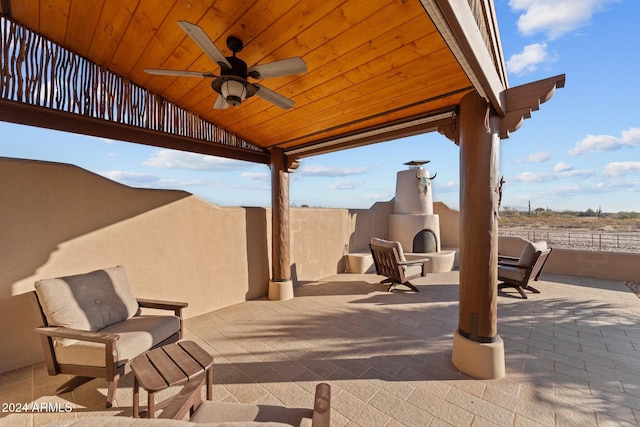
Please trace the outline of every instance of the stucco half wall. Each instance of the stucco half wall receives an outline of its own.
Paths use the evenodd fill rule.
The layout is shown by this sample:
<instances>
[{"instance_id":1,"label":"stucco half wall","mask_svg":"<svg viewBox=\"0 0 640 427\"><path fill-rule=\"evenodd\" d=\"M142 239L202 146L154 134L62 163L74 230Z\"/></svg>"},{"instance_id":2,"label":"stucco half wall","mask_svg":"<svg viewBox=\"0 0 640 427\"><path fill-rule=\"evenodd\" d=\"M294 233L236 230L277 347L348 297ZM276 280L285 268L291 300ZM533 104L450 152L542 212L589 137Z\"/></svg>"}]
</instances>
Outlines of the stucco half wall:
<instances>
[{"instance_id":1,"label":"stucco half wall","mask_svg":"<svg viewBox=\"0 0 640 427\"><path fill-rule=\"evenodd\" d=\"M554 248L545 264L543 272L547 273L625 281L637 281L640 276L640 253L596 251ZM524 246L529 240L515 236L499 236L499 254L518 258Z\"/></svg>"},{"instance_id":2,"label":"stucco half wall","mask_svg":"<svg viewBox=\"0 0 640 427\"><path fill-rule=\"evenodd\" d=\"M117 265L125 266L135 296L139 297L189 302L185 315L189 317L267 295L270 273L270 256L271 212L268 208L220 207L185 192L131 188L72 165L0 157L0 231L2 238L0 254L0 317L3 326L0 330L0 373L41 361L40 343L33 329L35 325L26 293L32 290L34 282L39 279L80 273ZM381 202L366 210L300 208L291 210L291 258L294 283L316 280L345 271L345 254L351 247L366 251L371 237L387 237L391 202Z\"/></svg>"}]
</instances>

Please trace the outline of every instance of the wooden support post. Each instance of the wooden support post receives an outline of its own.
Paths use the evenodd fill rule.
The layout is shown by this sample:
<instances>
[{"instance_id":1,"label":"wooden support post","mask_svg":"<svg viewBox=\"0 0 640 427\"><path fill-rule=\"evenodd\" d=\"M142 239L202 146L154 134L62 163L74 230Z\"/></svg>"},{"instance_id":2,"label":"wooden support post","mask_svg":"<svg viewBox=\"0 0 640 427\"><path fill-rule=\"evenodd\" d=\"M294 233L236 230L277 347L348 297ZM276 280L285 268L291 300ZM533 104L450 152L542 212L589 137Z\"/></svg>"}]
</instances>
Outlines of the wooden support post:
<instances>
[{"instance_id":1,"label":"wooden support post","mask_svg":"<svg viewBox=\"0 0 640 427\"><path fill-rule=\"evenodd\" d=\"M460 105L460 130L459 135L460 157L460 279L459 302L459 327L454 335L453 364L466 373L477 378L495 379L505 375L503 342L497 333L497 259L498 225L497 221L499 165L499 138L500 120L492 111L486 101L473 91L462 99Z\"/></svg>"},{"instance_id":2,"label":"wooden support post","mask_svg":"<svg viewBox=\"0 0 640 427\"><path fill-rule=\"evenodd\" d=\"M271 151L272 199L272 276L269 286L269 300L285 300L293 297L293 286L291 278L290 245L289 193L289 175L286 156L282 148L274 147Z\"/></svg>"}]
</instances>

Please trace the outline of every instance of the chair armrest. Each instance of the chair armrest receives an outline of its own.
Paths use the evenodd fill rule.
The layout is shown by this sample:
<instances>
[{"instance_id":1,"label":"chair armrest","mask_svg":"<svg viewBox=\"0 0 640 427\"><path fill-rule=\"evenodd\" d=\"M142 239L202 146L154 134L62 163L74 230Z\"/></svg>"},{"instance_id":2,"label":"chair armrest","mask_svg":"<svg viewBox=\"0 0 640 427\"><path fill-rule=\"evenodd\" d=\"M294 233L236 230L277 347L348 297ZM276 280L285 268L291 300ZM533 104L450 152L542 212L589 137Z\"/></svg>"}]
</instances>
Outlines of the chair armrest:
<instances>
[{"instance_id":1,"label":"chair armrest","mask_svg":"<svg viewBox=\"0 0 640 427\"><path fill-rule=\"evenodd\" d=\"M512 262L516 262L520 259L517 257L501 255L498 255L498 257L499 261Z\"/></svg>"},{"instance_id":2,"label":"chair armrest","mask_svg":"<svg viewBox=\"0 0 640 427\"><path fill-rule=\"evenodd\" d=\"M140 298L136 298L138 303L141 308L146 308L166 310L174 311L175 315L182 318L182 309L188 306L188 303L184 302L165 301Z\"/></svg>"},{"instance_id":3,"label":"chair armrest","mask_svg":"<svg viewBox=\"0 0 640 427\"><path fill-rule=\"evenodd\" d=\"M329 384L325 383L321 383L316 386L312 422L312 427L330 427L331 392L331 388Z\"/></svg>"},{"instance_id":4,"label":"chair armrest","mask_svg":"<svg viewBox=\"0 0 640 427\"><path fill-rule=\"evenodd\" d=\"M106 332L100 332L86 331L62 327L38 327L34 329L37 333L56 338L65 338L107 344L116 342L120 337L118 334Z\"/></svg>"},{"instance_id":5,"label":"chair armrest","mask_svg":"<svg viewBox=\"0 0 640 427\"><path fill-rule=\"evenodd\" d=\"M533 269L533 266L529 265L530 266L524 265L519 265L512 263L506 262L508 263L500 262L499 260L498 265L498 267L507 267L519 269L526 270L528 271Z\"/></svg>"},{"instance_id":6,"label":"chair armrest","mask_svg":"<svg viewBox=\"0 0 640 427\"><path fill-rule=\"evenodd\" d=\"M419 259L413 259L409 261L399 262L398 261L398 265L415 265L422 264L427 261L429 261L429 258L421 258Z\"/></svg>"}]
</instances>

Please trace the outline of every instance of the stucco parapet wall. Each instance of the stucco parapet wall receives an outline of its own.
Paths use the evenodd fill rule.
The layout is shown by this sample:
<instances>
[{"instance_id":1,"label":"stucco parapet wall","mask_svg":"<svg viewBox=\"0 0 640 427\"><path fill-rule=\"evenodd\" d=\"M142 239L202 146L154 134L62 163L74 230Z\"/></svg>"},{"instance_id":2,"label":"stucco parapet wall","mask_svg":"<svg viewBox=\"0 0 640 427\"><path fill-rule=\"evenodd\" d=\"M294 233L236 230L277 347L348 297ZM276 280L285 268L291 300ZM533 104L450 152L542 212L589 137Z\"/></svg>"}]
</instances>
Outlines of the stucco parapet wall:
<instances>
[{"instance_id":1,"label":"stucco parapet wall","mask_svg":"<svg viewBox=\"0 0 640 427\"><path fill-rule=\"evenodd\" d=\"M545 265L543 273L548 273L626 281L637 281L640 276L640 253L610 252L566 249L554 248L550 256Z\"/></svg>"}]
</instances>

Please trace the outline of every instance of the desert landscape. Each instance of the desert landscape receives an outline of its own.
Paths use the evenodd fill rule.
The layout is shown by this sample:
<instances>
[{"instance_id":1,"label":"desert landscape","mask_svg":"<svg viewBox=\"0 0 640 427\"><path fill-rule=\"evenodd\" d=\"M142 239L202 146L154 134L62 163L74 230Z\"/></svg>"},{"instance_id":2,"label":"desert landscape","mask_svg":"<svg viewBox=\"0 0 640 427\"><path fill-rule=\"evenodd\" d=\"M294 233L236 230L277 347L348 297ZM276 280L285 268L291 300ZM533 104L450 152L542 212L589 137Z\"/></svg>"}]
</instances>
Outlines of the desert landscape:
<instances>
[{"instance_id":1,"label":"desert landscape","mask_svg":"<svg viewBox=\"0 0 640 427\"><path fill-rule=\"evenodd\" d=\"M616 214L606 213L590 210L583 212L557 212L541 209L523 212L508 208L500 213L499 231L500 235L506 235L523 237L533 241L546 240L550 246L559 248L627 252L640 252L640 214L633 212L621 212ZM624 284L640 298L640 281L628 281Z\"/></svg>"},{"instance_id":2,"label":"desert landscape","mask_svg":"<svg viewBox=\"0 0 640 427\"><path fill-rule=\"evenodd\" d=\"M559 212L541 209L523 212L507 208L500 212L499 230L501 235L510 235L523 237L534 241L545 240L551 246L560 248L628 252L640 252L640 213L631 212L607 213L590 210L583 212L575 212L569 211Z\"/></svg>"}]
</instances>

